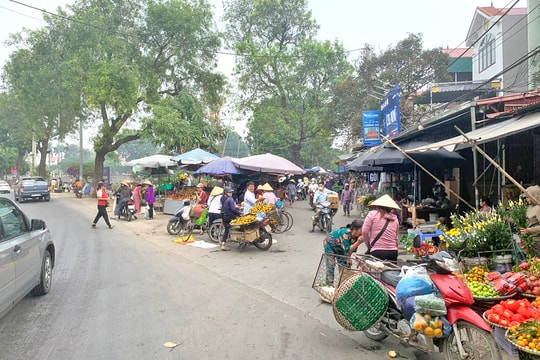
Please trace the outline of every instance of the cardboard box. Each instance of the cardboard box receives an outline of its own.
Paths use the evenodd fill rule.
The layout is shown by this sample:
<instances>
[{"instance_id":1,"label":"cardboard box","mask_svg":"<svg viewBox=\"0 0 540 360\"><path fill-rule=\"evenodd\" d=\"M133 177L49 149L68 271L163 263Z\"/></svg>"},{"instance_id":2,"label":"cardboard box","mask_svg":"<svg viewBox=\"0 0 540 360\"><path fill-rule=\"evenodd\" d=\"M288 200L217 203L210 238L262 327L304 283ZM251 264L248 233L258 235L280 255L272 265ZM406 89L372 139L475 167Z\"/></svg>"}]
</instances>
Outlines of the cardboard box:
<instances>
[{"instance_id":1,"label":"cardboard box","mask_svg":"<svg viewBox=\"0 0 540 360\"><path fill-rule=\"evenodd\" d=\"M233 239L237 241L252 242L255 240L259 238L259 230L260 229L256 228L255 229L243 230L230 230L230 235L231 239Z\"/></svg>"},{"instance_id":2,"label":"cardboard box","mask_svg":"<svg viewBox=\"0 0 540 360\"><path fill-rule=\"evenodd\" d=\"M339 196L336 194L328 194L327 197L327 201L331 202L330 208L335 209L339 208Z\"/></svg>"}]
</instances>

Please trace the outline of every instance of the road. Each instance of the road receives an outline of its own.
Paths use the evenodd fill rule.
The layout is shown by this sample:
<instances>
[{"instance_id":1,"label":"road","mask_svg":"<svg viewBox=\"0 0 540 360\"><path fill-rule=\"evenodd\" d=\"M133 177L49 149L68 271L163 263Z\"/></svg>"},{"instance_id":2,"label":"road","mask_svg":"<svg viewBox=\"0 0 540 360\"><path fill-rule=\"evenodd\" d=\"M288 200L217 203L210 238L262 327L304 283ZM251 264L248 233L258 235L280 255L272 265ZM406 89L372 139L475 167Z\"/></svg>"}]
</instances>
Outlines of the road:
<instances>
[{"instance_id":1,"label":"road","mask_svg":"<svg viewBox=\"0 0 540 360\"><path fill-rule=\"evenodd\" d=\"M229 252L176 244L166 230L168 215L158 214L154 220L115 221L116 228L109 230L102 221L95 230L89 227L96 211L94 199L76 199L72 194L54 194L50 202L25 203L20 206L32 217L44 219L53 234L57 248L57 259L51 292L43 298L27 297L0 321L0 359L18 360L41 359L128 359L132 360L165 359L345 359L360 358L369 360L386 357L389 350L395 350L408 359L441 359L441 354L426 354L403 347L390 339L377 343L365 338L362 333L345 331L334 319L331 306L322 302L311 286L322 251L323 233L309 234L311 212L305 200L288 209L296 219L293 228L286 234L276 235L272 248L265 252L249 246L241 253L234 244ZM353 220L337 213L334 226L341 226ZM163 346L167 342L177 343L177 347L170 349ZM208 239L205 235L196 235L197 240Z\"/></svg>"}]
</instances>

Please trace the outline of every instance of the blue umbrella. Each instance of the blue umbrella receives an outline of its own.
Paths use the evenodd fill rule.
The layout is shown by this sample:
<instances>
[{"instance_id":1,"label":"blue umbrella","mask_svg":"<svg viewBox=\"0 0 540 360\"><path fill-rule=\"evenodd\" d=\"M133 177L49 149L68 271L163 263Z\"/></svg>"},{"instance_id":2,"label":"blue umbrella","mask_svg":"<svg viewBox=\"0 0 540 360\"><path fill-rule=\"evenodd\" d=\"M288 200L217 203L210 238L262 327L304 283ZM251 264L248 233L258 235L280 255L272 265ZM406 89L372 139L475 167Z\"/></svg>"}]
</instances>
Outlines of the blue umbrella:
<instances>
[{"instance_id":1,"label":"blue umbrella","mask_svg":"<svg viewBox=\"0 0 540 360\"><path fill-rule=\"evenodd\" d=\"M223 158L219 158L208 163L208 164L204 165L196 171L195 170L194 175L204 175L221 176L229 174L245 174L244 170L238 169L230 159L234 159L230 157L225 157Z\"/></svg>"},{"instance_id":2,"label":"blue umbrella","mask_svg":"<svg viewBox=\"0 0 540 360\"><path fill-rule=\"evenodd\" d=\"M199 148L197 148L192 150L185 153L174 156L171 160L176 161L181 165L191 165L206 164L211 161L219 158L217 155L213 154Z\"/></svg>"}]
</instances>

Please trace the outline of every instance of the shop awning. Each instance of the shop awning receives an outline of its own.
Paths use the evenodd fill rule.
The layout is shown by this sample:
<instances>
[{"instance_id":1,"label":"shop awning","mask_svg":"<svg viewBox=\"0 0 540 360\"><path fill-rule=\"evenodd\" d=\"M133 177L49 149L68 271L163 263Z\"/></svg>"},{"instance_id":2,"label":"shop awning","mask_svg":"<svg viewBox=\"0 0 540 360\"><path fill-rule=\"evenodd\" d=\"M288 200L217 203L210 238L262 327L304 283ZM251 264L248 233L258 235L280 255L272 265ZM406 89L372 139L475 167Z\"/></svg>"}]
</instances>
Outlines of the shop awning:
<instances>
[{"instance_id":1,"label":"shop awning","mask_svg":"<svg viewBox=\"0 0 540 360\"><path fill-rule=\"evenodd\" d=\"M502 138L520 133L536 127L540 126L540 112L528 114L517 117L498 123L486 126L466 133L467 137L479 144L490 142ZM443 148L451 152L467 148L471 146L463 136L458 136L423 146L406 150L407 153L427 151L428 150L435 150Z\"/></svg>"}]
</instances>

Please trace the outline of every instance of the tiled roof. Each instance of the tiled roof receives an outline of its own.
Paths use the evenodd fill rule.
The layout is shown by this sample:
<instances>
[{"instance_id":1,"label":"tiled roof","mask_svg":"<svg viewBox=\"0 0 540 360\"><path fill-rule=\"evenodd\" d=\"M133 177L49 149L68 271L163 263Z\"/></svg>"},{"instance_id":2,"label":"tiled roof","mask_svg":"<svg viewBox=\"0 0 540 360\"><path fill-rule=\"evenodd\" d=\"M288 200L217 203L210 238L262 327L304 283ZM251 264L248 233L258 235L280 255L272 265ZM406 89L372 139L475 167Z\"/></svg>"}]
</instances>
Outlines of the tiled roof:
<instances>
[{"instance_id":1,"label":"tiled roof","mask_svg":"<svg viewBox=\"0 0 540 360\"><path fill-rule=\"evenodd\" d=\"M509 9L505 8L485 7L478 7L477 9L482 12L489 16L501 16L506 13L506 11ZM527 8L511 8L507 15L527 15L528 11Z\"/></svg>"},{"instance_id":2,"label":"tiled roof","mask_svg":"<svg viewBox=\"0 0 540 360\"><path fill-rule=\"evenodd\" d=\"M474 49L472 48L460 48L450 49L446 48L448 49L442 49L442 52L448 54L450 58L455 58L462 57L460 58L467 57L472 57L473 55Z\"/></svg>"}]
</instances>

